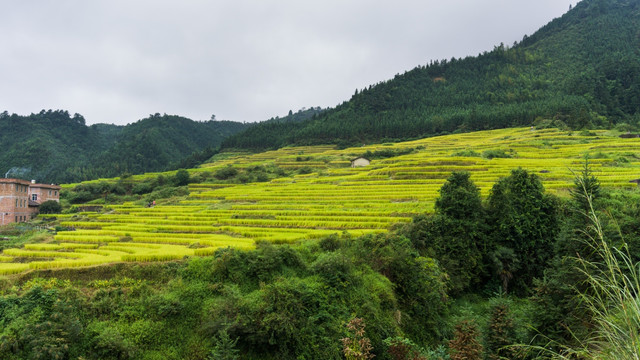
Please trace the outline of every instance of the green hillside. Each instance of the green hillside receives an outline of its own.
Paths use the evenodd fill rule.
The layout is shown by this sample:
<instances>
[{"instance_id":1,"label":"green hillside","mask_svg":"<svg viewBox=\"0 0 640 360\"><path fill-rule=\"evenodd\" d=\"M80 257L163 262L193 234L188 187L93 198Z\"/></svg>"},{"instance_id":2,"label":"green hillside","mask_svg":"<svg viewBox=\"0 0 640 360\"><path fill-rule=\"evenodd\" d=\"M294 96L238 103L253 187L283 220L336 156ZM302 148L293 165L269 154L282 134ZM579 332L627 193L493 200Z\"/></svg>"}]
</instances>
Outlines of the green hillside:
<instances>
[{"instance_id":1,"label":"green hillside","mask_svg":"<svg viewBox=\"0 0 640 360\"><path fill-rule=\"evenodd\" d=\"M325 145L290 147L261 153L239 152L218 154L196 169L97 180L63 186L65 213L41 216L33 222L0 228L0 358L7 359L51 358L121 359L340 359L356 346L349 339L368 338L371 353L380 359L453 360L469 358L552 359L553 352L580 351L580 359L634 359L640 314L634 284L624 299L613 298L622 287L608 282L600 300L610 315L600 315L587 307L579 294L593 294L575 256L592 261L600 260L597 230L626 253L629 267L614 268L616 279L637 267L640 251L640 191L630 180L638 178L640 138L620 138L618 131L568 131L525 127L440 136L399 143L386 143L342 149ZM370 166L351 169L349 160L364 154L372 159ZM620 345L602 337L602 319L613 323L606 333L620 337ZM602 222L597 226L582 212L592 204ZM580 195L581 179L586 181L590 202ZM518 349L535 350L525 357ZM364 333L353 326L365 323Z\"/></svg>"},{"instance_id":2,"label":"green hillside","mask_svg":"<svg viewBox=\"0 0 640 360\"><path fill-rule=\"evenodd\" d=\"M226 140L222 147L253 149L277 148L285 145L332 144L352 145L390 139L409 139L453 132L492 129L531 124L546 119L574 129L611 126L622 122L638 126L640 105L640 4L631 0L584 0L563 16L551 22L513 46L500 45L475 57L434 61L364 89L357 89L351 99L309 121L298 123L262 123Z\"/></svg>"},{"instance_id":3,"label":"green hillside","mask_svg":"<svg viewBox=\"0 0 640 360\"><path fill-rule=\"evenodd\" d=\"M115 176L125 173L140 173L154 171L169 170L191 155L202 153L212 156L211 149L217 148L223 139L245 128L244 124L226 121L215 121L197 122L183 117L157 114L125 126L102 124L87 126L83 117L78 114L71 115L66 111L44 111L26 116L4 113L0 114L0 140L3 150L0 154L0 172L4 175L26 179L36 179L42 182L72 182L97 178Z\"/></svg>"},{"instance_id":4,"label":"green hillside","mask_svg":"<svg viewBox=\"0 0 640 360\"><path fill-rule=\"evenodd\" d=\"M54 239L57 243L51 261L20 262L13 259L28 256L31 249L6 251L0 257L0 274L40 268L73 267L142 259L149 261L213 254L220 247L254 248L256 242L291 243L338 234L356 236L388 232L394 225L409 223L413 217L433 211L440 188L453 171L467 171L485 199L497 181L519 167L536 174L548 192L565 197L574 177L572 171L581 168L585 156L589 155L592 170L604 187L632 190L637 186L629 181L638 177L640 138L622 139L605 131L579 133L549 129L532 131L528 128L516 128L434 137L409 142L381 144L337 150L332 146L289 147L261 153L227 153L214 156L214 161L190 170L185 182L179 185L175 173L152 173L125 178L101 179L63 187L63 202L84 203L104 208L102 212L70 213L56 216L62 227L72 230L58 232ZM373 160L370 166L351 169L349 160L364 154ZM77 243L103 250L103 254L74 254ZM168 186L182 186L182 190L160 190ZM115 246L126 246L129 250L122 254ZM158 200L158 207L148 207L153 200Z\"/></svg>"}]
</instances>

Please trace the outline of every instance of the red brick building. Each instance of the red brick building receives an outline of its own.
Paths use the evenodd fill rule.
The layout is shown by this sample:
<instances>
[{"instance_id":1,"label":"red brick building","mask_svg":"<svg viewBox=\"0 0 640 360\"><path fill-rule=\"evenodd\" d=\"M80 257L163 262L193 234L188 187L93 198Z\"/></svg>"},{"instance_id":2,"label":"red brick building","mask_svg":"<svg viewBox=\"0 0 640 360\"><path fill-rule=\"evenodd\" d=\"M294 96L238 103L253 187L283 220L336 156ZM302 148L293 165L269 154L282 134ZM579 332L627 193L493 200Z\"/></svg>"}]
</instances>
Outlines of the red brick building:
<instances>
[{"instance_id":1,"label":"red brick building","mask_svg":"<svg viewBox=\"0 0 640 360\"><path fill-rule=\"evenodd\" d=\"M38 184L33 181L30 182L25 180L15 179L0 178L0 225L4 225L15 222L23 222L28 220L37 215L39 205L43 202L49 200L59 201L59 192L61 187L56 185Z\"/></svg>"}]
</instances>

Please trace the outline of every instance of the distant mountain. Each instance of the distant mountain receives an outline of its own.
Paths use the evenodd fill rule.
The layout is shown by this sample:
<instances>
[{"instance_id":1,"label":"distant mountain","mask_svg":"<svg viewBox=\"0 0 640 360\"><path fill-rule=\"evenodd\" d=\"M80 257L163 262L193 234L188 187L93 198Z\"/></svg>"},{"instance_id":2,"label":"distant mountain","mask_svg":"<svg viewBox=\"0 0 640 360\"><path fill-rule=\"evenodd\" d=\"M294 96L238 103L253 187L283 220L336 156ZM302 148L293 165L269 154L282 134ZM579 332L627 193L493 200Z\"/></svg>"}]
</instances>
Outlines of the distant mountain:
<instances>
[{"instance_id":1,"label":"distant mountain","mask_svg":"<svg viewBox=\"0 0 640 360\"><path fill-rule=\"evenodd\" d=\"M300 122L263 122L225 140L222 147L256 149L276 148L287 145L332 143L345 145L376 141L417 138L452 132L501 128L542 122L574 128L608 126L624 122L637 126L640 122L640 2L636 0L583 0L567 13L511 47L500 44L491 51L472 57L431 62L388 80L355 92L351 99L310 119Z\"/></svg>"},{"instance_id":2,"label":"distant mountain","mask_svg":"<svg viewBox=\"0 0 640 360\"><path fill-rule=\"evenodd\" d=\"M0 176L16 177L47 182L72 182L103 177L117 176L123 173L138 173L167 170L174 167L186 158L202 153L207 154L219 146L223 139L246 128L245 124L228 121L212 121L198 122L183 117L157 114L125 126L102 124L87 126L83 117L78 114L70 115L66 110L44 111L26 116L10 115L6 111L0 114L0 146L4 149L0 153Z\"/></svg>"}]
</instances>

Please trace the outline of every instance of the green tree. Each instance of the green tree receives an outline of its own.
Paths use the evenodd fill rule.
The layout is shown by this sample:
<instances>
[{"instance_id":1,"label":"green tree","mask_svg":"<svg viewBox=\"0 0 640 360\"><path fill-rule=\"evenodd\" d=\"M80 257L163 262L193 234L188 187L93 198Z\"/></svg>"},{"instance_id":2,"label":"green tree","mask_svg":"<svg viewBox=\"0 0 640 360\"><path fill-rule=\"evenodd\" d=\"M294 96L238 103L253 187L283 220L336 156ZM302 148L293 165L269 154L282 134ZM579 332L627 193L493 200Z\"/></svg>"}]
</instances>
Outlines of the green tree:
<instances>
[{"instance_id":1,"label":"green tree","mask_svg":"<svg viewBox=\"0 0 640 360\"><path fill-rule=\"evenodd\" d=\"M492 306L488 326L486 332L486 352L489 359L496 360L506 358L515 360L517 355L515 349L508 347L516 343L514 320L511 315L508 303L504 301L499 301Z\"/></svg>"},{"instance_id":2,"label":"green tree","mask_svg":"<svg viewBox=\"0 0 640 360\"><path fill-rule=\"evenodd\" d=\"M444 270L450 278L450 286L453 293L463 292L471 287L480 283L484 276L485 271L483 261L486 251L486 228L484 220L485 214L481 201L479 190L475 184L471 181L469 172L453 172L440 190L440 194L435 203L435 214L431 216L420 216L415 218L410 226L402 231L422 254L437 259Z\"/></svg>"},{"instance_id":3,"label":"green tree","mask_svg":"<svg viewBox=\"0 0 640 360\"><path fill-rule=\"evenodd\" d=\"M187 170L183 169L179 169L176 173L174 177L174 183L178 186L184 186L189 184L190 176Z\"/></svg>"},{"instance_id":4,"label":"green tree","mask_svg":"<svg viewBox=\"0 0 640 360\"><path fill-rule=\"evenodd\" d=\"M495 265L499 268L509 269L515 285L509 287L521 292L532 284L533 278L541 278L544 270L548 265L553 251L553 247L558 228L556 199L544 193L544 188L539 178L523 169L519 168L511 171L509 176L501 179L493 186L488 201L489 225L494 249L506 248L513 251L513 257L509 256L504 258L509 260L510 264L519 264L517 269L510 265L500 263L502 256L495 256L499 263ZM500 253L508 253L504 249Z\"/></svg>"},{"instance_id":5,"label":"green tree","mask_svg":"<svg viewBox=\"0 0 640 360\"><path fill-rule=\"evenodd\" d=\"M42 214L57 214L61 213L62 209L62 207L58 201L53 200L49 200L44 202L39 206L39 213Z\"/></svg>"},{"instance_id":6,"label":"green tree","mask_svg":"<svg viewBox=\"0 0 640 360\"><path fill-rule=\"evenodd\" d=\"M238 338L232 340L225 328L219 331L218 335L215 339L215 344L207 360L239 360L239 351L236 347L237 342Z\"/></svg>"}]
</instances>

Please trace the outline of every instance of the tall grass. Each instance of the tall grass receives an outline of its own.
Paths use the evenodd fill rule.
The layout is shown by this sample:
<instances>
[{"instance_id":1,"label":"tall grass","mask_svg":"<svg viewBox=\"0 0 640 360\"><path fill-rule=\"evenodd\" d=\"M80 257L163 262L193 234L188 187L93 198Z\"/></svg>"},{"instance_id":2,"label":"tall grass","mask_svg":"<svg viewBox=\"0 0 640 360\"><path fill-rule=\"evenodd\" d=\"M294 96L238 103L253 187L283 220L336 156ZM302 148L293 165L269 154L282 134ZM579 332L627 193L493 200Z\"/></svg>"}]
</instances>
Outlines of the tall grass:
<instances>
[{"instance_id":1,"label":"tall grass","mask_svg":"<svg viewBox=\"0 0 640 360\"><path fill-rule=\"evenodd\" d=\"M578 179L587 200L588 212L589 225L584 231L586 242L592 253L591 259L577 258L578 266L577 270L584 274L586 279L586 290L579 293L579 298L590 316L589 320L592 330L586 339L577 339L578 346L560 346L560 351L552 352L542 349L541 356L554 359L617 360L640 360L640 301L638 297L640 290L640 263L634 261L628 250L627 244L623 242L619 248L614 246L607 240L600 220L593 206L592 200L582 179Z\"/></svg>"}]
</instances>

